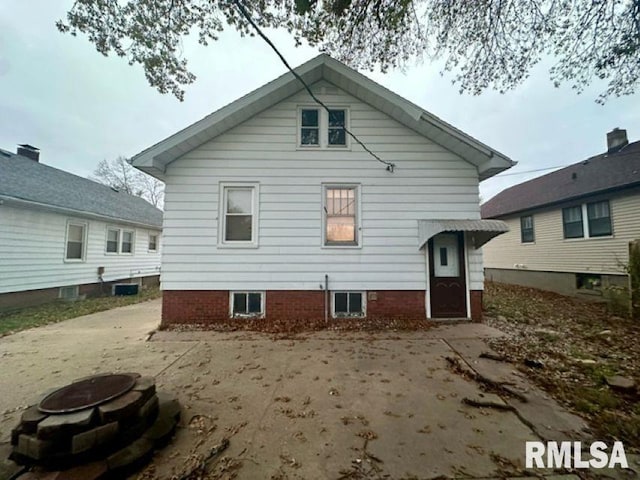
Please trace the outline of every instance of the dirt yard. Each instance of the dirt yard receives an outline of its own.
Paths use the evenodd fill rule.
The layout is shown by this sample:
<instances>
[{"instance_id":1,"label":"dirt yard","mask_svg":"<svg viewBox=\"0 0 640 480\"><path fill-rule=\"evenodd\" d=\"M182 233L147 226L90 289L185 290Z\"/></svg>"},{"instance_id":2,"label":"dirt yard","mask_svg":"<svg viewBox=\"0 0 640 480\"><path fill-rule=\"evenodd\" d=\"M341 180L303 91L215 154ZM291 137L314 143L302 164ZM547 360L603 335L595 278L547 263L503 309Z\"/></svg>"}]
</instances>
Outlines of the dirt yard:
<instances>
[{"instance_id":1,"label":"dirt yard","mask_svg":"<svg viewBox=\"0 0 640 480\"><path fill-rule=\"evenodd\" d=\"M486 322L508 334L504 337L489 340L489 344L529 378L548 392L563 405L587 419L596 437L603 440L622 440L628 449L640 452L640 398L637 387L640 383L640 323L608 314L604 305L587 302L533 289L487 282L485 293ZM625 390L612 388L607 385L606 377L619 375L636 382L636 388ZM525 366L527 360L532 366Z\"/></svg>"}]
</instances>

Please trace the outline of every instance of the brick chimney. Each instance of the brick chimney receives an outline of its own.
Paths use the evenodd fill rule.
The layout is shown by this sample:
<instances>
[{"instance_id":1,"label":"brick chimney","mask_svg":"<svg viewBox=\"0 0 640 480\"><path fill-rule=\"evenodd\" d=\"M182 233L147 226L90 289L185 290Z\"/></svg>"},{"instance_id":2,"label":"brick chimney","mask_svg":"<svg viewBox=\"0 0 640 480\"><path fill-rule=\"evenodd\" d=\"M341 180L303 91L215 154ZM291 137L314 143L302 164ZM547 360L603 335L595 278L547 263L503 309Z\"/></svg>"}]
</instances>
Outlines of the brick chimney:
<instances>
[{"instance_id":1,"label":"brick chimney","mask_svg":"<svg viewBox=\"0 0 640 480\"><path fill-rule=\"evenodd\" d=\"M607 146L608 148L607 153L614 153L618 151L628 144L627 131L623 129L618 128L614 128L612 131L607 133Z\"/></svg>"},{"instance_id":2,"label":"brick chimney","mask_svg":"<svg viewBox=\"0 0 640 480\"><path fill-rule=\"evenodd\" d=\"M20 144L17 148L17 154L31 159L39 163L40 150L38 148L28 144Z\"/></svg>"}]
</instances>

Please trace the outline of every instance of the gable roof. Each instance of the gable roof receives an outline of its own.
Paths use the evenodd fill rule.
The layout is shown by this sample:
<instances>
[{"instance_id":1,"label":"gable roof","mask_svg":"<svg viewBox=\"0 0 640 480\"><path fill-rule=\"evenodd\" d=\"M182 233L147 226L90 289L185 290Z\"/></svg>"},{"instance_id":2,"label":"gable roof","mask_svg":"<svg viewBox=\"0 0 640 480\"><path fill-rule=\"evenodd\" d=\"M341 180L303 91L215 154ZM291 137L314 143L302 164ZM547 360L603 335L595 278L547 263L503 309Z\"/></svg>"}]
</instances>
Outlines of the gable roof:
<instances>
[{"instance_id":1,"label":"gable roof","mask_svg":"<svg viewBox=\"0 0 640 480\"><path fill-rule=\"evenodd\" d=\"M109 221L128 223L147 227L162 228L162 211L156 208L142 198L116 191L110 187L40 163L31 159L0 149L0 199L40 208L45 208L85 217L97 217Z\"/></svg>"},{"instance_id":2,"label":"gable roof","mask_svg":"<svg viewBox=\"0 0 640 480\"><path fill-rule=\"evenodd\" d=\"M402 124L458 155L478 168L481 181L513 166L515 162L412 103L325 54L321 54L295 69L296 73L309 85L323 79L383 112ZM136 155L131 159L134 166L161 179L167 165L189 151L218 136L304 88L292 73L288 72L283 75Z\"/></svg>"},{"instance_id":3,"label":"gable roof","mask_svg":"<svg viewBox=\"0 0 640 480\"><path fill-rule=\"evenodd\" d=\"M505 215L576 199L589 195L636 186L640 184L640 140L627 145L615 153L597 155L580 162L556 171L511 187L503 191L482 205L481 210L482 218L496 218Z\"/></svg>"}]
</instances>

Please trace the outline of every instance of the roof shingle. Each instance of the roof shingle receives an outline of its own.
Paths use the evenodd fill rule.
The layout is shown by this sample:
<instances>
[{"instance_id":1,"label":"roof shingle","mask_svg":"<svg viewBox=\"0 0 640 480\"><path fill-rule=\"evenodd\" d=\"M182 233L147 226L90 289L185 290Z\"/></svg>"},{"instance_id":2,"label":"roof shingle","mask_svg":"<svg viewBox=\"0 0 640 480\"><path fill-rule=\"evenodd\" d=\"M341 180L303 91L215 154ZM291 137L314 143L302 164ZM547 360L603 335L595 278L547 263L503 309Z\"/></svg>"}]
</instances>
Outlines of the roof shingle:
<instances>
[{"instance_id":1,"label":"roof shingle","mask_svg":"<svg viewBox=\"0 0 640 480\"><path fill-rule=\"evenodd\" d=\"M610 154L601 154L553 172L508 188L492 198L481 206L481 218L497 218L505 215L572 200L596 193L640 185L640 140L629 144L617 152Z\"/></svg>"},{"instance_id":2,"label":"roof shingle","mask_svg":"<svg viewBox=\"0 0 640 480\"><path fill-rule=\"evenodd\" d=\"M40 163L16 154L0 149L0 195L42 204L78 212L92 214L132 223L157 227L162 227L162 212L142 198L116 191L107 186Z\"/></svg>"}]
</instances>

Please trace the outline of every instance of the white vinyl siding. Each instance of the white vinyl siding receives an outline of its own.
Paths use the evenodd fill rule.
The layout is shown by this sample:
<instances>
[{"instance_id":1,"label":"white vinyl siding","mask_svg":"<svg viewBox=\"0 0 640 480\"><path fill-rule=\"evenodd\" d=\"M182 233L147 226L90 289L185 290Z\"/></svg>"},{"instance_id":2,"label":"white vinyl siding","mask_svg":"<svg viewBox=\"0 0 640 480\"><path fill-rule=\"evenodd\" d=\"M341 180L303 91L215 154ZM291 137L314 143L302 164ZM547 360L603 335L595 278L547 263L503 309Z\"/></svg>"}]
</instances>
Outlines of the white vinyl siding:
<instances>
[{"instance_id":1,"label":"white vinyl siding","mask_svg":"<svg viewBox=\"0 0 640 480\"><path fill-rule=\"evenodd\" d=\"M308 94L301 92L266 110L217 138L207 142L168 165L163 236L163 288L169 290L317 290L327 273L331 290L424 290L426 286L425 252L418 250L418 219L479 219L478 173L476 168L449 151L398 123L383 113L324 82L311 87L327 105L349 105L350 129L379 156L396 164L395 174L390 172L353 141L350 149L302 149L297 146L299 106L309 102ZM220 182L259 182L259 248L240 251L219 248L217 240L221 234ZM323 184L359 184L361 200L360 248L323 248ZM472 289L482 289L482 266L480 252L470 252L469 264Z\"/></svg>"},{"instance_id":2,"label":"white vinyl siding","mask_svg":"<svg viewBox=\"0 0 640 480\"><path fill-rule=\"evenodd\" d=\"M6 204L0 206L0 279L0 293L49 288L99 282L97 268L102 265L105 269L103 278L106 282L134 277L158 275L160 271L160 253L148 253L146 243L139 245L135 244L135 255L105 255L105 234L107 227L106 223L37 210L13 207ZM65 261L66 243L66 231L68 221L86 225L85 262ZM151 230L138 228L134 230L144 238ZM133 231L133 227L121 227Z\"/></svg>"},{"instance_id":3,"label":"white vinyl siding","mask_svg":"<svg viewBox=\"0 0 640 480\"><path fill-rule=\"evenodd\" d=\"M563 219L561 207L535 212L536 244L520 244L519 226L519 216L501 218L509 224L510 231L493 239L483 247L486 268L535 270L557 272L591 272L605 274L623 274L623 265L628 262L628 241L640 238L640 192L608 199L613 235L600 237L569 239L563 239Z\"/></svg>"}]
</instances>

